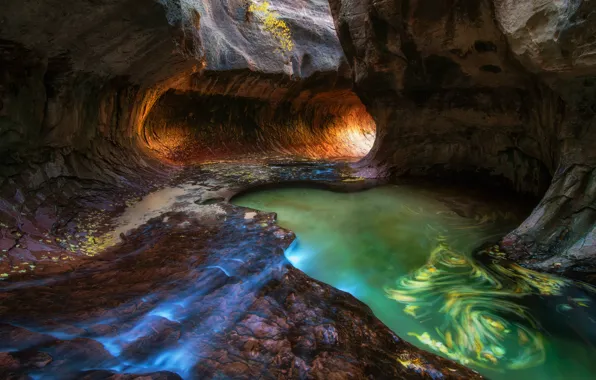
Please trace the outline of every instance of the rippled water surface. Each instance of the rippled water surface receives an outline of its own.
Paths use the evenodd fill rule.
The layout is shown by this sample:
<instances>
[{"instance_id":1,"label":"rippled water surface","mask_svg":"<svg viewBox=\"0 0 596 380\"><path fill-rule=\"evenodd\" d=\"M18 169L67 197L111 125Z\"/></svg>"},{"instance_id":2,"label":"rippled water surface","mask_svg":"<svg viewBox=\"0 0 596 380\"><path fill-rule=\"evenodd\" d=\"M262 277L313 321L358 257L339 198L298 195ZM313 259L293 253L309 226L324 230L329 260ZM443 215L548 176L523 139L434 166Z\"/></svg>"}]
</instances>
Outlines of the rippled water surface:
<instances>
[{"instance_id":1,"label":"rippled water surface","mask_svg":"<svg viewBox=\"0 0 596 380\"><path fill-rule=\"evenodd\" d=\"M287 258L297 267L313 277L352 294L370 306L377 316L401 337L421 347L461 362L494 379L587 379L596 377L596 319L592 288L563 279L532 272L504 260L496 248L487 249L479 259L472 258L472 252L484 243L496 241L525 217L518 206L504 201L494 202L481 201L458 191L391 185L356 193L340 193L308 188L285 188L249 193L233 199L238 205L277 213L279 224L296 232L297 240L286 253ZM417 363L400 363L409 367Z\"/></svg>"}]
</instances>

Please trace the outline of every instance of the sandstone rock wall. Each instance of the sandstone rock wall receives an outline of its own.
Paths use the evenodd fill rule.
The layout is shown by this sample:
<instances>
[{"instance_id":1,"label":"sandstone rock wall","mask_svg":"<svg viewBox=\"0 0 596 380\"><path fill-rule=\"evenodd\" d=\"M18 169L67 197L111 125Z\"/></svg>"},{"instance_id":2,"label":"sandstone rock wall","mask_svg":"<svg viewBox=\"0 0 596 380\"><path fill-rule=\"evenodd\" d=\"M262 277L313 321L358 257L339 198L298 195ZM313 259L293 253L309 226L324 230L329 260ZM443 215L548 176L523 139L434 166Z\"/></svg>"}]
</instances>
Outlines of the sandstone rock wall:
<instances>
[{"instance_id":1,"label":"sandstone rock wall","mask_svg":"<svg viewBox=\"0 0 596 380\"><path fill-rule=\"evenodd\" d=\"M44 267L71 270L81 264L76 255L104 253L93 232L106 227L97 222L124 207L125 201L151 190L152 186L165 181L169 167L153 151L155 141L168 137L168 117L185 116L195 97L204 106L226 106L235 119L245 115L232 107L260 105L269 112L291 111L308 118L323 118L363 107L350 89L345 62L324 0L275 2L275 8L293 31L295 49L285 55L272 52L273 43L260 27L246 20L245 1L137 0L10 0L0 4L0 184L0 272L27 276L40 261ZM337 303L336 290L315 282L311 293L309 279L294 270L287 293L279 292L279 276L270 276L260 266L256 273L267 282L232 275L234 282L254 287L258 300L237 292L224 294L215 303L224 307L235 297L247 305L232 305L234 314L249 316L249 306L260 302L267 313L284 313L284 307L272 306L270 294L282 294L282 303L289 299L299 326L266 338L264 350L255 339L228 339L227 327L222 340L213 340L212 328L202 329L202 324L211 325L215 315L207 302L200 301L207 314L195 313L198 328L210 334L204 341L213 348L213 360L202 353L192 371L200 377L230 376L239 378L271 374L283 377L328 376L346 371L361 378L385 373L392 377L442 376L446 378L480 378L478 374L407 344L389 332L366 307L344 292L350 303L329 306L325 297ZM179 278L170 281L163 275L164 252L181 253L172 242L184 242L191 247L183 272L215 254L236 258L235 249L249 255L246 261L278 270L279 264L265 262L270 253L262 243L264 220L255 219L257 241L249 240L244 212L230 205L238 217L218 221L222 228L203 221L195 232L204 243L215 244L214 237L222 239L224 246L210 246L203 255L191 237L146 227L136 241L125 238L121 253L91 262L100 265L135 257L147 262L145 247L156 248L154 237L172 239L157 250L159 279L178 286L172 292L181 292ZM103 345L86 339L59 339L35 371L53 361L45 373L68 373L68 359L88 368L111 359ZM33 324L39 314L14 290L55 289L59 299L76 300L71 276L62 277L49 270L36 285L14 281L4 289L24 309L24 319ZM109 302L102 311L85 294L81 301L101 314L124 305L127 330L132 318L123 299L106 295L106 280L92 287L103 295L92 299ZM63 315L82 312L78 307L54 301L48 294L31 298L45 317L52 316L42 298ZM33 370L16 356L4 352L0 373L12 376ZM164 349L170 344L186 347L185 357L199 353L194 347L185 345L180 333L166 328L169 344L157 344ZM133 269L142 279L138 297L158 292L145 270ZM26 347L26 329L2 325L3 333ZM237 337L244 319L225 312L221 315L230 323L230 336ZM362 328L358 314L371 322L363 328L374 337L372 345L354 337ZM137 295L110 274L109 281L129 296L137 306ZM312 333L315 324L302 328L305 312L327 326ZM75 223L82 214L93 222L93 230L81 231ZM232 277L221 267L221 271L201 266L199 270L218 273L226 286ZM105 371L94 371L74 376L128 376ZM338 317L348 333L340 336L330 322ZM8 305L3 322L13 322L19 313ZM210 113L198 108L199 122L205 122L204 114L222 117L226 110ZM190 106L180 109L167 108L169 100L177 104L180 99ZM183 126L202 136L205 132L194 122ZM298 306L294 292L315 301ZM300 114L321 101L320 112ZM181 219L171 224L188 231L188 222ZM82 271L82 279L98 279L92 272ZM78 242L89 241L92 250L84 251ZM379 347L388 347L386 357L379 358ZM54 280L66 279L67 288L60 288ZM161 340L162 334L152 327L149 333ZM332 354L339 350L348 356L340 360ZM174 375L161 373L146 376L178 378ZM268 236L286 239L268 228ZM221 359L230 356L246 355L246 359ZM210 291L199 286L199 297ZM273 246L278 257L282 244ZM263 119L260 110L252 121ZM331 343L331 356L323 348ZM137 351L149 355L148 346ZM202 178L199 183L209 183L212 178ZM238 240L230 234L237 227ZM131 277L117 269L120 277ZM218 123L223 129L234 125ZM194 276L190 283L201 285Z\"/></svg>"},{"instance_id":2,"label":"sandstone rock wall","mask_svg":"<svg viewBox=\"0 0 596 380\"><path fill-rule=\"evenodd\" d=\"M520 62L530 71L542 74L549 73L560 75L570 74L571 77L579 75L593 74L596 63L596 49L594 37L596 30L594 6L590 1L575 0L563 1L533 1L495 0L495 14L500 26L508 41L512 51Z\"/></svg>"},{"instance_id":3,"label":"sandstone rock wall","mask_svg":"<svg viewBox=\"0 0 596 380\"><path fill-rule=\"evenodd\" d=\"M0 154L5 157L4 164L22 163L26 166L43 152L62 155L61 151L76 152L91 159L98 156L89 152L91 146L104 146L116 156L119 149L135 157L145 149L143 126L149 111L162 94L171 88L210 94L266 99L272 103L302 101L325 91L350 89L347 66L334 29L327 2L320 0L295 5L287 1L273 3L270 10L289 26L294 44L292 51L280 51L277 42L264 27L262 14L248 12L250 1L132 0L115 0L59 2L47 1L7 1L0 6L1 20L2 75L0 79ZM7 173L20 172L20 168L6 169ZM128 166L122 159L116 166Z\"/></svg>"},{"instance_id":4,"label":"sandstone rock wall","mask_svg":"<svg viewBox=\"0 0 596 380\"><path fill-rule=\"evenodd\" d=\"M201 43L179 23L177 27L168 22L163 5L152 1L106 1L7 1L0 4L0 154L0 255L2 266L13 267L21 262L34 262L38 259L31 251L60 251L68 247L69 242L59 242L51 237L58 231L64 229L72 230L76 215L90 205L105 213L114 194L149 191L153 185L164 181L167 168L145 153L139 134L139 127L160 88L167 88L200 67L201 59L178 47L185 40L187 47Z\"/></svg>"},{"instance_id":5,"label":"sandstone rock wall","mask_svg":"<svg viewBox=\"0 0 596 380\"><path fill-rule=\"evenodd\" d=\"M0 155L6 158L3 163L10 165L20 162L27 166L32 161L45 161L32 156L51 151L53 155L62 155L61 151L76 152L92 160L99 156L88 152L91 146L105 146L115 157L124 152L122 160L110 164L127 167L126 159L139 161L143 151L149 152L143 124L152 107L169 88L205 94L266 100L274 107L281 103L292 103L296 108L322 93L339 91L328 99L341 97L344 103L361 107L359 100L350 91L349 70L335 32L328 3L322 0L294 4L288 1L272 2L269 11L288 26L293 43L291 52L280 49L279 43L265 27L263 14L249 11L250 0L213 1L175 0L112 0L59 2L49 1L7 1L0 6L2 17L0 28L3 70L0 85ZM6 173L18 173L22 167L6 168Z\"/></svg>"},{"instance_id":6,"label":"sandstone rock wall","mask_svg":"<svg viewBox=\"0 0 596 380\"><path fill-rule=\"evenodd\" d=\"M264 28L263 15L259 12L249 12L250 4L260 5L263 1L239 0L207 1L195 0L182 0L198 12L200 19L199 35L204 42L203 47L208 70L222 71L247 69L263 73L282 73L298 78L306 78L317 72L330 72L337 71L341 64L345 64L345 59L330 16L329 3L325 0L299 1L284 0L270 1L269 11L277 13L279 20L285 22L292 36L293 49L289 51L282 49L278 41Z\"/></svg>"},{"instance_id":7,"label":"sandstone rock wall","mask_svg":"<svg viewBox=\"0 0 596 380\"><path fill-rule=\"evenodd\" d=\"M143 117L144 107L150 104L152 89L160 86L166 88L199 68L201 64L200 57L189 55L179 47L181 41L199 46L200 40L191 36L179 37L185 29L178 24L178 28L168 23L163 5L152 1L106 1L61 2L11 1L1 4L2 23L0 27L2 71L0 79L0 134L2 141L0 148L4 178L30 170L37 173L42 165L56 166L63 176L107 179L112 171L128 171L129 167L143 165L136 137L137 126ZM40 177L40 182L53 178L53 174L47 174L46 178ZM87 173L76 170L76 166L88 168ZM111 182L117 183L123 179L114 175Z\"/></svg>"}]
</instances>

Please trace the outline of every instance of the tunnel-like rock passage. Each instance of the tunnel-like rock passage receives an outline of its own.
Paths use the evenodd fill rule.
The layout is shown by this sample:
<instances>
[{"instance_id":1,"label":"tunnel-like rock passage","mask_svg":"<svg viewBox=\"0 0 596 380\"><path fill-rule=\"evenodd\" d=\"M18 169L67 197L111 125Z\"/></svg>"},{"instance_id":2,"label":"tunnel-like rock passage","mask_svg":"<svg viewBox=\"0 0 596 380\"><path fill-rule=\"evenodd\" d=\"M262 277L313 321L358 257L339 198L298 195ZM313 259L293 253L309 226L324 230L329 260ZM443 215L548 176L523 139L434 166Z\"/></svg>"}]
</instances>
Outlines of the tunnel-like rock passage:
<instances>
[{"instance_id":1,"label":"tunnel-like rock passage","mask_svg":"<svg viewBox=\"0 0 596 380\"><path fill-rule=\"evenodd\" d=\"M86 207L91 203L115 204L109 200L116 191L138 196L165 182L182 164L206 160L287 155L310 158L357 159L368 153L375 136L375 123L351 88L350 72L333 27L327 1L316 1L299 9L289 3L277 4L275 11L293 31L292 51L281 51L279 41L263 27L263 15L250 9L249 3L242 1L218 2L114 0L73 2L54 7L52 2L5 2L0 10L12 16L3 23L1 36L0 123L1 186L3 235L0 245L4 258L0 266L5 274L18 263L39 260L48 247L71 248L70 242L56 246L54 239L36 238L61 231L74 235L72 224L81 214L76 206Z\"/></svg>"},{"instance_id":2,"label":"tunnel-like rock passage","mask_svg":"<svg viewBox=\"0 0 596 380\"><path fill-rule=\"evenodd\" d=\"M475 179L492 186L544 197L529 217L500 242L509 257L531 267L592 281L596 265L596 125L596 66L593 40L596 12L594 2L552 2L540 7L528 0L386 0L314 0L308 1L204 0L9 0L0 3L0 297L0 341L28 343L0 348L0 376L25 376L33 370L85 378L66 364L70 360L84 362L98 352L109 362L114 356L94 338L117 333L100 326L91 330L84 317L115 313L117 324L127 331L136 331L127 322L145 321L149 309L158 305L168 286L155 299L142 297L160 275L160 253L179 247L166 277L175 283L178 268L194 268L188 279L215 277L209 305L223 305L231 292L256 315L266 310L268 323L284 325L277 336L246 327L253 321L244 308L218 333L218 340L192 365L200 376L328 378L337 371L364 379L370 376L472 378L478 374L407 344L387 330L363 304L294 270L280 255L292 239L261 214L257 223L229 204L224 212L207 202L225 199L240 188L266 182L311 179L352 182L401 176ZM197 186L201 196L165 219L153 220L143 228L108 239L103 237L126 207L165 184ZM190 319L192 328L172 320L150 325L155 334L134 343L131 355L137 366L111 368L83 375L92 378L141 369L144 344L179 344L177 339L208 319L208 309ZM267 249L244 251L236 277L206 264L237 252L244 228L254 228L254 244L267 243ZM341 164L315 163L305 173L292 166L305 159L356 161L357 175ZM256 290L249 280L265 263L282 266ZM147 271L129 278L118 273L121 259L143 270L142 254L151 258ZM185 225L185 212L194 205L209 206L214 215ZM163 373L160 358L153 358L153 378L178 378L174 373ZM204 241L193 250L189 234L226 247L219 252ZM64 324L57 326L63 298L69 298ZM215 170L211 161L243 161ZM228 311L220 308L215 318L228 318ZM125 321L129 307L139 312ZM113 290L130 279L130 288ZM224 214L237 224L225 225ZM235 240L225 241L230 230Z\"/></svg>"},{"instance_id":3,"label":"tunnel-like rock passage","mask_svg":"<svg viewBox=\"0 0 596 380\"><path fill-rule=\"evenodd\" d=\"M312 94L313 90L307 83L304 91L297 89L284 95L285 99L269 99L259 96L245 97L172 90L163 94L148 114L144 124L142 135L151 150L155 151L160 158L182 163L212 159L239 158L247 154L266 156L282 155L313 158L340 159L360 159L369 152L375 140L375 124L358 98L348 86ZM314 83L320 81L331 86L329 77L321 76L308 80ZM243 75L232 81L251 81L250 76ZM278 80L283 78L251 78L257 83L264 80ZM292 82L281 83L292 87Z\"/></svg>"}]
</instances>

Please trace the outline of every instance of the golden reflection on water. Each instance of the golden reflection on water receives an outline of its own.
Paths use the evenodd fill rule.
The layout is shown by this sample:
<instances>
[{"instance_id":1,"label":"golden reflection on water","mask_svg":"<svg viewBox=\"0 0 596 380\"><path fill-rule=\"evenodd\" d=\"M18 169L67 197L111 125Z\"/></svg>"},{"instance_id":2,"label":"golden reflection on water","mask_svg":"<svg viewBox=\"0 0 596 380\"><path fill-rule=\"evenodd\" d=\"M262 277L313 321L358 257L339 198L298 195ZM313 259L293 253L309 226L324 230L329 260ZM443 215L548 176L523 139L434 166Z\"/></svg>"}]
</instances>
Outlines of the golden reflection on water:
<instances>
[{"instance_id":1,"label":"golden reflection on water","mask_svg":"<svg viewBox=\"0 0 596 380\"><path fill-rule=\"evenodd\" d=\"M409 334L436 351L464 364L496 370L529 368L543 363L545 359L545 345L538 325L528 309L519 302L520 297L532 295L554 296L561 295L564 287L570 285L572 281L532 271L515 264L502 262L503 255L496 246L482 252L491 258L486 266L452 249L447 243L444 236L438 236L438 243L425 265L412 273L399 279L396 288L386 288L386 296L405 305L404 312L422 321L437 312L443 319L443 323L433 331ZM587 300L583 300L583 306L587 306Z\"/></svg>"}]
</instances>

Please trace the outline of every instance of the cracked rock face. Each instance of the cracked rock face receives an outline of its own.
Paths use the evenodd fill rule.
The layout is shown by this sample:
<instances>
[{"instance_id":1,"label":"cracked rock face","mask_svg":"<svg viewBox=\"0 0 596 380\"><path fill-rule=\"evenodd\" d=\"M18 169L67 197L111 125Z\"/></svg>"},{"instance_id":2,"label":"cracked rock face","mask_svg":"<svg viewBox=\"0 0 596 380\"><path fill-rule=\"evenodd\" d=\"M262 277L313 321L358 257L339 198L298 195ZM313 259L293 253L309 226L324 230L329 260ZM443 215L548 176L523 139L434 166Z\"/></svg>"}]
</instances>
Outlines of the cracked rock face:
<instances>
[{"instance_id":1,"label":"cracked rock face","mask_svg":"<svg viewBox=\"0 0 596 380\"><path fill-rule=\"evenodd\" d=\"M377 123L377 141L364 162L367 166L384 168L389 174L476 178L495 186L512 187L516 190L545 196L532 215L503 241L504 246L517 260L535 268L585 277L596 271L596 247L594 243L595 206L596 129L595 62L593 53L594 3L583 1L558 1L554 2L491 0L410 1L392 0L383 2L344 0L330 0L331 7L342 46L352 67L356 91Z\"/></svg>"}]
</instances>

